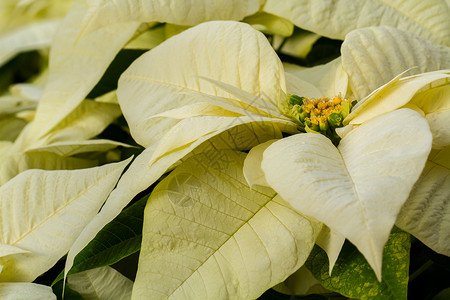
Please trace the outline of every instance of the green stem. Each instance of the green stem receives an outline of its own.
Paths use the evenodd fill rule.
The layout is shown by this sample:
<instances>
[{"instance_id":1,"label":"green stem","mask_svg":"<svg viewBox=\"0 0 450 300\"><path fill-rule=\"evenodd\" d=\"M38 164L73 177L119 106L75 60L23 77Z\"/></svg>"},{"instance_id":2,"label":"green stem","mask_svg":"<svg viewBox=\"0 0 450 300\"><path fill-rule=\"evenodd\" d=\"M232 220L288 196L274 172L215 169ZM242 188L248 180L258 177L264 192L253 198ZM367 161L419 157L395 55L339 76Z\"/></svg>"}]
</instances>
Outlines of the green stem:
<instances>
[{"instance_id":1,"label":"green stem","mask_svg":"<svg viewBox=\"0 0 450 300\"><path fill-rule=\"evenodd\" d=\"M430 267L433 265L433 261L431 260L429 260L426 262L418 269L412 274L409 277L409 282L413 281L415 279L419 276Z\"/></svg>"}]
</instances>

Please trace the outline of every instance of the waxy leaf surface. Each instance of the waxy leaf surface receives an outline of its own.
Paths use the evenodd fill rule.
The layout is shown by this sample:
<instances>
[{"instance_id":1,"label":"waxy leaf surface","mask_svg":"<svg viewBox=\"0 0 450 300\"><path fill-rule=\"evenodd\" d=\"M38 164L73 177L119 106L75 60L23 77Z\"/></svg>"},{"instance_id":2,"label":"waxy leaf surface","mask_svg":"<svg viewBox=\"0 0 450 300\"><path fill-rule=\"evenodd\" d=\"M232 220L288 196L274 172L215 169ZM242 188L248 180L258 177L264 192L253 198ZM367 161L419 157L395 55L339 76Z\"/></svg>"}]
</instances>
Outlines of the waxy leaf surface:
<instances>
[{"instance_id":1,"label":"waxy leaf surface","mask_svg":"<svg viewBox=\"0 0 450 300\"><path fill-rule=\"evenodd\" d=\"M77 41L80 28L80 24L86 12L86 3L82 1L77 1L63 21L55 37L51 47L48 80L36 113L31 136L36 139L41 137L50 131L79 105L100 78L103 73L116 54L133 35L139 24L135 22L112 24Z\"/></svg>"},{"instance_id":2,"label":"waxy leaf surface","mask_svg":"<svg viewBox=\"0 0 450 300\"><path fill-rule=\"evenodd\" d=\"M90 2L88 12L82 23L83 34L88 34L91 32L118 22L140 21L141 22L158 22L192 26L203 22L215 20L239 20L258 11L262 0L220 0L212 2L205 0L165 0L161 1L151 0L139 0L131 2L126 0L111 1L105 0Z\"/></svg>"},{"instance_id":3,"label":"waxy leaf surface","mask_svg":"<svg viewBox=\"0 0 450 300\"><path fill-rule=\"evenodd\" d=\"M331 275L328 272L328 266L327 257L324 252L317 247L314 248L305 265L321 283L326 288L351 298L362 299L407 299L410 251L410 235L394 227L383 251L383 280L380 282L373 273L369 265L359 251L349 243L344 245L341 255L338 259Z\"/></svg>"},{"instance_id":4,"label":"waxy leaf surface","mask_svg":"<svg viewBox=\"0 0 450 300\"><path fill-rule=\"evenodd\" d=\"M354 94L358 100L362 99L368 95L372 91L385 84L399 74L408 70L407 75L411 75L450 68L450 47L443 46L435 44L428 40L415 35L409 32L399 30L392 27L383 26L381 27L371 27L353 31L346 36L341 48L342 58L342 66L349 77L350 85Z\"/></svg>"},{"instance_id":5,"label":"waxy leaf surface","mask_svg":"<svg viewBox=\"0 0 450 300\"><path fill-rule=\"evenodd\" d=\"M296 212L269 188L259 188L252 190L248 187L242 173L242 169L245 153L233 151L210 151L201 153L192 157L178 167L157 186L149 199L144 215L143 244L141 249L140 264L133 292L133 299L143 299L151 293L155 299L165 299L169 297L174 299L197 298L201 299L256 298L270 287L282 281L299 268L305 261L321 228L321 223L306 218Z\"/></svg>"},{"instance_id":6,"label":"waxy leaf surface","mask_svg":"<svg viewBox=\"0 0 450 300\"><path fill-rule=\"evenodd\" d=\"M329 63L310 68L301 68L296 65L289 64L285 65L287 92L290 94L295 94L300 96L315 97L313 98L327 97L332 98L339 95L345 97L347 92L348 82L348 74L343 70L342 65L341 58L337 58ZM308 89L312 89L311 93L305 92ZM304 82L311 84L311 86L305 84Z\"/></svg>"},{"instance_id":7,"label":"waxy leaf surface","mask_svg":"<svg viewBox=\"0 0 450 300\"><path fill-rule=\"evenodd\" d=\"M346 135L337 148L324 136L310 133L294 135L274 143L264 153L262 165L268 183L299 212L317 219L344 236L357 246L374 270L377 277L381 279L382 252L400 208L407 199L413 185L422 171L431 148L431 135L426 121L417 113L408 109L402 109L381 116L363 124Z\"/></svg>"},{"instance_id":8,"label":"waxy leaf surface","mask_svg":"<svg viewBox=\"0 0 450 300\"><path fill-rule=\"evenodd\" d=\"M108 266L104 266L106 267L96 268L68 276L68 284L70 288L77 292L86 300L106 300L110 299L125 300L131 299L131 294L133 285L132 281L114 269Z\"/></svg>"},{"instance_id":9,"label":"waxy leaf surface","mask_svg":"<svg viewBox=\"0 0 450 300\"><path fill-rule=\"evenodd\" d=\"M3 300L17 300L21 299L34 300L55 300L58 298L53 293L50 287L33 283L23 282L0 282L0 298Z\"/></svg>"},{"instance_id":10,"label":"waxy leaf surface","mask_svg":"<svg viewBox=\"0 0 450 300\"><path fill-rule=\"evenodd\" d=\"M264 11L283 17L291 21L297 26L333 39L342 39L352 30L365 27L385 25L412 32L424 38L443 45L450 46L450 20L448 16L450 12L448 0L431 0L427 1L417 0L394 0L389 2L382 0L365 0L361 1L343 0L267 0L263 8Z\"/></svg>"},{"instance_id":11,"label":"waxy leaf surface","mask_svg":"<svg viewBox=\"0 0 450 300\"><path fill-rule=\"evenodd\" d=\"M277 111L277 100L284 94L284 74L282 65L274 51L263 35L246 24L228 21L221 22L217 21L202 24L173 37L142 56L121 76L117 92L120 104L134 139L140 144L147 147L160 140L166 132L180 122L177 118L163 113L175 109L182 110L185 106L192 113L192 105L198 102L216 104L225 109L217 109L216 116L224 116L224 110L243 114L242 108L250 110ZM223 89L232 86L238 92L246 94L250 99L239 97ZM200 128L191 129L187 124L183 126L186 134L195 135ZM213 118L203 123L203 130L216 125ZM227 103L227 107L220 106L221 101ZM205 134L199 132L197 139ZM241 110L233 111L233 107ZM284 118L278 113L277 117ZM168 147L165 151L173 150Z\"/></svg>"},{"instance_id":12,"label":"waxy leaf surface","mask_svg":"<svg viewBox=\"0 0 450 300\"><path fill-rule=\"evenodd\" d=\"M66 274L71 268L73 264L75 256L86 246L107 223L111 222L130 201L140 192L144 190L154 183L168 170L178 161L192 154L214 149L228 149L247 150L259 144L271 139L283 137L280 130L276 125L271 122L257 122L253 119L249 119L250 123L238 123L230 124L230 127L217 132L214 132L201 138L195 142L174 151L149 164L152 159L156 146L150 147L146 149L132 162L127 171L123 174L116 187L108 198L99 214L93 218L80 235L70 250L67 257L65 272Z\"/></svg>"},{"instance_id":13,"label":"waxy leaf surface","mask_svg":"<svg viewBox=\"0 0 450 300\"><path fill-rule=\"evenodd\" d=\"M52 20L50 21L44 21L33 23L3 35L0 35L0 43L2 46L0 49L0 66L5 63L16 55L21 52L41 49L48 48L50 45L57 28L61 20Z\"/></svg>"},{"instance_id":14,"label":"waxy leaf surface","mask_svg":"<svg viewBox=\"0 0 450 300\"><path fill-rule=\"evenodd\" d=\"M0 225L1 243L11 245L30 252L28 253L10 255L0 258L0 264L4 267L0 275L0 281L31 281L54 265L68 250L83 228L97 212L112 189L125 167L130 160L91 169L68 171L53 171L31 170L23 172L7 183L0 187L1 211Z\"/></svg>"},{"instance_id":15,"label":"waxy leaf surface","mask_svg":"<svg viewBox=\"0 0 450 300\"><path fill-rule=\"evenodd\" d=\"M450 256L450 233L448 229L450 225L450 165L450 148L448 148L431 153L428 161L419 179L416 183L408 199L403 206L397 218L396 225L402 229L410 233L420 240L434 251L438 253ZM446 165L442 162L443 159L448 164Z\"/></svg>"}]
</instances>

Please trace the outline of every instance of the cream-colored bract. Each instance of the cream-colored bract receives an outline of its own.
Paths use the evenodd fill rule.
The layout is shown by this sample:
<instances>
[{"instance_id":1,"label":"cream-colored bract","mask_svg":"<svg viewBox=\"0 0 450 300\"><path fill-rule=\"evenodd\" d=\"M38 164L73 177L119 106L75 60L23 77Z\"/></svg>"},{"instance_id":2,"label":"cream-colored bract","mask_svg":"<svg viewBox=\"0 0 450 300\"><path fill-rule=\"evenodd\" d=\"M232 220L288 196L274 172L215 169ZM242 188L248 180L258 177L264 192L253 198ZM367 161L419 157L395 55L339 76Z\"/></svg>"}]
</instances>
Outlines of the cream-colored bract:
<instances>
[{"instance_id":1,"label":"cream-colored bract","mask_svg":"<svg viewBox=\"0 0 450 300\"><path fill-rule=\"evenodd\" d=\"M110 140L97 139L93 140L84 140L78 141L72 140L60 142L56 142L51 144L35 148L25 151L29 153L34 152L47 152L54 153L62 157L66 157L71 156L82 153L90 152L94 152L98 151L103 152L113 149L119 146L124 147L130 147L130 145Z\"/></svg>"},{"instance_id":2,"label":"cream-colored bract","mask_svg":"<svg viewBox=\"0 0 450 300\"><path fill-rule=\"evenodd\" d=\"M278 140L270 140L266 142L258 145L254 147L250 150L249 154L246 158L243 165L243 173L248 185L252 188L257 185L262 186L270 187L266 180L265 175L260 166L263 156L264 151L272 144Z\"/></svg>"},{"instance_id":3,"label":"cream-colored bract","mask_svg":"<svg viewBox=\"0 0 450 300\"><path fill-rule=\"evenodd\" d=\"M301 68L296 65L286 64L284 67L286 79L287 91L290 94L294 94L303 96L316 98L327 97L331 98L338 95L345 97L347 93L349 77L342 67L342 60L340 57L326 64L317 66L310 68Z\"/></svg>"},{"instance_id":4,"label":"cream-colored bract","mask_svg":"<svg viewBox=\"0 0 450 300\"><path fill-rule=\"evenodd\" d=\"M57 299L56 295L52 293L52 288L48 286L33 283L19 282L0 282L0 298L3 300L18 300L22 299L33 300L55 300Z\"/></svg>"},{"instance_id":5,"label":"cream-colored bract","mask_svg":"<svg viewBox=\"0 0 450 300\"><path fill-rule=\"evenodd\" d=\"M211 105L222 106L218 101L227 102L229 106L224 109L245 114L252 107L267 111L269 109L277 110L277 101L284 93L284 73L281 63L264 35L252 29L249 25L233 22L209 22L197 26L173 37L139 58L120 78L117 93L122 110L135 140L140 144L147 147L159 141L165 133L165 129L177 125L181 120L157 115L173 109L184 110L193 107L188 105L200 102ZM250 99L238 98L201 77L225 83L244 91L251 95ZM222 111L218 110L215 114L212 112L208 115L219 115ZM152 134L148 134L148 129L152 127ZM244 108L243 112L235 110L238 108ZM208 122L204 122L204 126L208 126ZM216 34L220 30L222 35ZM180 48L187 51L180 52ZM162 59L164 56L171 59ZM233 101L237 103L232 107Z\"/></svg>"},{"instance_id":6,"label":"cream-colored bract","mask_svg":"<svg viewBox=\"0 0 450 300\"><path fill-rule=\"evenodd\" d=\"M70 171L55 171L29 170L21 173L0 187L1 223L0 221L1 243L17 247L28 252L24 253L14 253L0 258L0 263L3 267L0 277L0 281L32 281L50 268L67 252L78 235L97 212L116 183L123 170L131 160L89 169Z\"/></svg>"},{"instance_id":7,"label":"cream-colored bract","mask_svg":"<svg viewBox=\"0 0 450 300\"><path fill-rule=\"evenodd\" d=\"M142 243L138 272L133 291L133 299L145 299L150 295L155 299L255 299L270 287L282 281L301 266L307 258L321 227L321 223L298 214L270 188L258 188L251 190L247 185L242 173L244 153L230 150L222 151L213 150L203 152L192 157L178 167L157 186L149 199L145 212Z\"/></svg>"},{"instance_id":8,"label":"cream-colored bract","mask_svg":"<svg viewBox=\"0 0 450 300\"><path fill-rule=\"evenodd\" d=\"M154 183L168 170L172 168L179 161L190 155L213 149L230 149L247 150L259 144L271 139L283 137L277 125L271 122L263 121L259 122L252 119L250 123L245 122L234 123L228 127L202 137L192 143L168 153L159 159L149 164L152 161L157 144L144 150L130 165L129 169L123 174L118 183L116 188L111 193L99 214L92 219L74 243L67 256L65 272L67 273L72 266L75 257L95 236L106 224L113 220L128 203L140 192L147 188Z\"/></svg>"},{"instance_id":9,"label":"cream-colored bract","mask_svg":"<svg viewBox=\"0 0 450 300\"><path fill-rule=\"evenodd\" d=\"M296 125L278 113L276 117L270 113L277 110L277 98L283 95L284 75L281 63L263 35L246 24L222 21L205 23L176 36L140 57L120 78L117 92L120 104L131 130L134 140L148 148L136 158L125 173L99 214L86 228L69 252L66 265L66 272L70 269L75 255L84 248L100 229L117 215L133 197L152 184L174 164L193 151L210 148L247 150L270 139L281 138L281 131L296 132ZM200 126L195 127L202 130L202 134L193 130L189 125L197 119L196 114L205 115L205 127L210 128L209 132ZM238 97L217 87L210 80L222 81L239 92ZM188 134L192 137L185 143L177 140L180 135ZM197 59L198 53L204 53L209 58L209 62ZM175 137L165 135L173 128L178 133ZM220 120L213 120L216 112L220 112ZM180 116L190 116L180 124ZM212 39L216 43L210 43L208 39ZM261 98L271 99L267 102ZM225 55L230 61L224 60ZM205 76L203 80L198 76Z\"/></svg>"},{"instance_id":10,"label":"cream-colored bract","mask_svg":"<svg viewBox=\"0 0 450 300\"><path fill-rule=\"evenodd\" d=\"M133 35L140 23L134 22L113 24L87 36L80 40L76 41L80 28L80 23L86 12L85 1L77 1L63 21L57 33L51 46L48 80L43 92L30 133L37 140L53 129L83 101L99 79L116 54Z\"/></svg>"},{"instance_id":11,"label":"cream-colored bract","mask_svg":"<svg viewBox=\"0 0 450 300\"><path fill-rule=\"evenodd\" d=\"M392 27L383 26L381 27L370 27L350 32L345 38L341 48L343 68L349 77L352 90L357 99L362 99L368 95L374 90L388 82L399 74L408 70L407 75L413 75L437 70L450 69L450 47L443 46L435 44L428 40L419 37L409 32L402 31Z\"/></svg>"},{"instance_id":12,"label":"cream-colored bract","mask_svg":"<svg viewBox=\"0 0 450 300\"><path fill-rule=\"evenodd\" d=\"M35 22L10 32L6 34L0 35L0 43L2 46L0 49L0 66L7 62L16 55L21 52L42 49L48 48L52 41L57 28L61 20L57 19L58 20L47 20L39 22Z\"/></svg>"},{"instance_id":13,"label":"cream-colored bract","mask_svg":"<svg viewBox=\"0 0 450 300\"><path fill-rule=\"evenodd\" d=\"M134 196L155 182L160 176L190 155L213 148L224 148L246 150L272 139L281 139L281 132L295 134L297 125L278 111L278 103L285 101L286 94L295 91L301 96L302 87L308 85L321 96L335 97L335 93L347 94L348 79L340 60L310 70L312 75L308 76L306 71L293 70L285 84L285 72L279 60L263 35L246 24L229 21L213 21L191 28L169 39L136 60L120 79L117 93L121 107L136 141L147 148L131 165L107 200L102 210L84 230L68 254L66 272L71 268L74 258L106 223L112 220ZM382 191L404 199L393 204L394 208L378 228L373 217L377 212L368 212L368 219L360 216L356 223L366 227L365 232L374 235L364 243L356 231L356 225L346 225L338 222L330 215L331 220L326 221L334 235L340 234L358 243L361 250L368 258L380 279L381 261L381 251L400 207L423 168L430 145L430 133L428 123L419 115L410 110L401 110L391 113L399 118L389 119L389 124L374 123L369 120L349 131L344 138L345 144L339 150L328 142L325 153L333 153L336 159L331 166L326 165L323 170L348 170L343 164L352 161L349 157L363 157L361 145L351 141L359 140L358 135L365 143L370 144L370 139L360 137L366 134L376 141L374 148L386 153L386 160L392 160L392 166L404 163L404 159L393 149L404 146L400 133L406 132L407 136L416 131L424 135L418 145L417 163L405 166L405 170L397 174L402 185L401 192L390 185ZM342 238L328 247L330 257L335 259L338 246L342 244ZM377 177L388 185L391 174L374 174L370 171L367 176ZM325 137L299 134L305 137L307 147L311 137L323 145ZM228 134L236 128L245 129L245 134ZM354 185L345 175L350 191ZM410 99L422 90L418 89L409 95ZM359 199L354 193L349 193L348 198ZM321 163L322 157L315 156L314 161ZM341 152L346 153L347 159L342 159ZM392 86L388 85L382 88L387 91ZM410 127L410 121L418 123ZM422 74L415 77L421 78L427 76ZM392 141L387 145L383 139ZM245 142L250 136L252 142ZM341 232L340 227L349 230ZM393 134L388 137L385 131ZM393 132L392 126L399 130ZM416 136L409 141L416 141ZM358 169L355 165L353 172ZM404 119L406 113L409 117Z\"/></svg>"},{"instance_id":14,"label":"cream-colored bract","mask_svg":"<svg viewBox=\"0 0 450 300\"><path fill-rule=\"evenodd\" d=\"M21 27L26 27L34 23L38 24L43 21L60 18L64 16L70 8L74 0L2 0L0 7L0 36L7 33L15 30Z\"/></svg>"},{"instance_id":15,"label":"cream-colored bract","mask_svg":"<svg viewBox=\"0 0 450 300\"><path fill-rule=\"evenodd\" d=\"M343 40L350 31L364 27L385 25L412 32L424 38L442 45L450 46L450 21L449 17L450 11L448 0L430 0L426 1L416 0L401 1L367 0L358 1L348 0L267 0L263 8L264 11L283 17L291 21L297 26L330 38Z\"/></svg>"},{"instance_id":16,"label":"cream-colored bract","mask_svg":"<svg viewBox=\"0 0 450 300\"><path fill-rule=\"evenodd\" d=\"M68 157L60 156L54 153L46 152L15 152L14 144L3 157L4 161L0 166L0 186L4 184L22 172L32 169L53 170L70 170L93 167L99 164L97 161L74 157Z\"/></svg>"},{"instance_id":17,"label":"cream-colored bract","mask_svg":"<svg viewBox=\"0 0 450 300\"><path fill-rule=\"evenodd\" d=\"M413 185L421 173L431 148L431 135L426 121L417 113L411 110L403 109L386 114L365 123L345 136L337 148L324 136L316 134L302 134L283 139L271 145L264 153L261 165L268 183L287 201L297 210L322 222L343 235L358 247L374 270L380 281L383 249L401 206L406 200Z\"/></svg>"},{"instance_id":18,"label":"cream-colored bract","mask_svg":"<svg viewBox=\"0 0 450 300\"><path fill-rule=\"evenodd\" d=\"M18 247L12 245L0 243L0 257L3 257L9 255L21 253L30 253L30 251L22 249Z\"/></svg>"},{"instance_id":19,"label":"cream-colored bract","mask_svg":"<svg viewBox=\"0 0 450 300\"><path fill-rule=\"evenodd\" d=\"M107 151L115 147L125 145L111 141L89 140L105 129L114 119L120 115L120 109L117 104L101 103L95 101L85 100L57 126L51 132L40 139L32 134L30 126L24 127L19 136L10 144L4 144L3 157L4 161L0 166L0 186L21 172L33 168L49 170L64 169L76 169L96 166L98 163L95 159L91 160L73 157L68 156L76 152L99 151Z\"/></svg>"},{"instance_id":20,"label":"cream-colored bract","mask_svg":"<svg viewBox=\"0 0 450 300\"><path fill-rule=\"evenodd\" d=\"M241 21L252 25L256 29L266 34L277 35L283 37L288 37L292 35L294 30L294 25L289 21L283 18L270 14L263 12L259 12L250 16L249 16Z\"/></svg>"},{"instance_id":21,"label":"cream-colored bract","mask_svg":"<svg viewBox=\"0 0 450 300\"><path fill-rule=\"evenodd\" d=\"M447 123L450 112L450 70L442 70L415 75L403 78L398 76L383 86L374 91L361 101L357 105L344 121L345 124L357 125L388 112L404 107L411 108L417 111L427 119L433 136L433 148L442 148L450 145L450 128Z\"/></svg>"},{"instance_id":22,"label":"cream-colored bract","mask_svg":"<svg viewBox=\"0 0 450 300\"><path fill-rule=\"evenodd\" d=\"M125 300L131 299L131 297L133 282L129 279L111 267L107 266L103 267L97 268L70 275L67 279L68 285L73 290L79 293L85 300L106 300L110 299Z\"/></svg>"},{"instance_id":23,"label":"cream-colored bract","mask_svg":"<svg viewBox=\"0 0 450 300\"><path fill-rule=\"evenodd\" d=\"M360 124L372 118L406 105L411 102L419 108L423 107L424 113L429 113L450 108L450 100L448 96L450 85L450 70L441 70L402 78L398 76L393 79L389 82L375 90L357 104L345 120L343 124ZM437 95L433 93L436 86L441 89Z\"/></svg>"},{"instance_id":24,"label":"cream-colored bract","mask_svg":"<svg viewBox=\"0 0 450 300\"><path fill-rule=\"evenodd\" d=\"M410 233L419 239L429 247L435 251L446 256L450 256L450 234L449 229L450 220L450 147L445 149L434 151L430 154L429 160L408 199L403 206L395 224L402 229Z\"/></svg>"},{"instance_id":25,"label":"cream-colored bract","mask_svg":"<svg viewBox=\"0 0 450 300\"><path fill-rule=\"evenodd\" d=\"M245 17L253 14L259 10L263 0L220 0L212 2L205 0L165 0L161 1L151 0L139 0L131 2L126 0L113 1L103 0L90 2L88 11L82 23L82 29L83 35L119 22L139 21L140 22L165 22L174 24L191 26L203 22L215 20L241 20Z\"/></svg>"}]
</instances>

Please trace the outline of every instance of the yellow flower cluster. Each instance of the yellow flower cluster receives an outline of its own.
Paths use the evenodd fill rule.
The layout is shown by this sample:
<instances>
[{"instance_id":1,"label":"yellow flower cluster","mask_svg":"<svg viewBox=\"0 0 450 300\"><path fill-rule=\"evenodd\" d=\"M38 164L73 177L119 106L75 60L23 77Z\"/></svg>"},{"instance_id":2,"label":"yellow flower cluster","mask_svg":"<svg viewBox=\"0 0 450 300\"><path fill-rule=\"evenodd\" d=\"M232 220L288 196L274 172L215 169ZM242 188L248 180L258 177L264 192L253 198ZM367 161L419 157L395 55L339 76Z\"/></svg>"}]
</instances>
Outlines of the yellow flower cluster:
<instances>
[{"instance_id":1,"label":"yellow flower cluster","mask_svg":"<svg viewBox=\"0 0 450 300\"><path fill-rule=\"evenodd\" d=\"M314 98L301 97L296 95L288 95L287 101L289 108L289 116L299 123L302 131L320 133L330 138L334 143L338 141L339 137L335 134L335 128L342 127L344 118L349 114L352 107L352 104L349 99L345 99L340 96L337 96L332 99L325 97L316 99Z\"/></svg>"}]
</instances>

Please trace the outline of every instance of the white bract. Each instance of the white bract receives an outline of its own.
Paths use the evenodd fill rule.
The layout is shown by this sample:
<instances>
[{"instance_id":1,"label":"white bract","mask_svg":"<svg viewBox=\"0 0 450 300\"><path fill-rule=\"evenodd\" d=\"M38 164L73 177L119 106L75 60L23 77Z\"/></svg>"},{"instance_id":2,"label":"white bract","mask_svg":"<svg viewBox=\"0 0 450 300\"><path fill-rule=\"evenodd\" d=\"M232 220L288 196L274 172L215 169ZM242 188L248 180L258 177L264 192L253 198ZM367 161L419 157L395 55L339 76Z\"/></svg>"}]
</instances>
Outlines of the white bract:
<instances>
[{"instance_id":1,"label":"white bract","mask_svg":"<svg viewBox=\"0 0 450 300\"><path fill-rule=\"evenodd\" d=\"M287 75L285 84L285 72L277 56L263 35L245 24L233 22L209 22L190 29L168 40L139 58L120 78L118 92L119 102L135 139L147 148L136 160L122 178L102 211L87 228L69 254L68 267L74 256L104 224L113 218L131 198L154 182L175 163L193 151L198 152L210 147L249 149L268 140L281 138L280 132L291 134L297 133L297 124L278 111L278 104L284 101L287 93L318 97L345 95L347 86L346 75L338 61L311 71L310 82L300 79L295 75ZM348 133L337 149L325 137L315 134L299 134L275 143L263 167L268 182L282 197L301 212L320 220L329 226L333 232L351 240L366 257L380 279L382 250L399 211L423 168L431 147L431 135L427 122L417 113L410 110L400 110L368 121ZM305 176L311 180L326 174L330 180L311 190L293 190L286 187L286 182ZM300 143L309 157L302 163L295 163L294 156L302 161L303 152L296 151L296 147L275 146ZM245 135L233 136L224 143L226 133L237 127L247 129ZM434 75L430 73L404 79L407 83L417 77L429 82ZM408 155L408 163L399 153L408 148L415 148ZM414 147L410 147L413 133L421 133ZM314 174L311 164L317 164L324 174ZM326 197L334 188L340 191L336 197ZM257 136L253 143L243 143L250 136ZM391 92L389 84L381 89L387 95ZM292 168L278 168L281 160ZM393 199L390 206L384 205L383 199ZM308 149L315 147L322 151L320 155ZM445 78L447 73L441 72L438 78ZM363 168L357 167L361 162L368 165ZM391 176L397 178L395 188ZM315 203L307 207L302 202ZM371 187L376 182L377 190ZM377 222L381 215L384 221Z\"/></svg>"},{"instance_id":2,"label":"white bract","mask_svg":"<svg viewBox=\"0 0 450 300\"><path fill-rule=\"evenodd\" d=\"M66 13L72 4L73 0L38 0L26 1L4 0L0 6L0 43L3 47L0 47L0 66L5 63L20 52L48 48L58 27L61 22L61 19Z\"/></svg>"},{"instance_id":3,"label":"white bract","mask_svg":"<svg viewBox=\"0 0 450 300\"><path fill-rule=\"evenodd\" d=\"M340 0L329 1L325 0L267 0L262 10L290 20L297 26L333 39L344 39L347 33L356 29L372 26L392 26L404 31L408 31L441 45L450 46L450 21L448 17L450 10L447 0L430 0L426 1L416 0L403 1L395 0L390 2L379 0L366 0L362 1Z\"/></svg>"},{"instance_id":4,"label":"white bract","mask_svg":"<svg viewBox=\"0 0 450 300\"><path fill-rule=\"evenodd\" d=\"M0 281L32 281L52 267L68 250L83 228L97 212L112 189L123 170L130 160L91 169L69 171L65 170L54 171L30 170L21 173L0 187L1 220L0 225L1 238L0 245L0 265L3 267L0 274Z\"/></svg>"}]
</instances>

